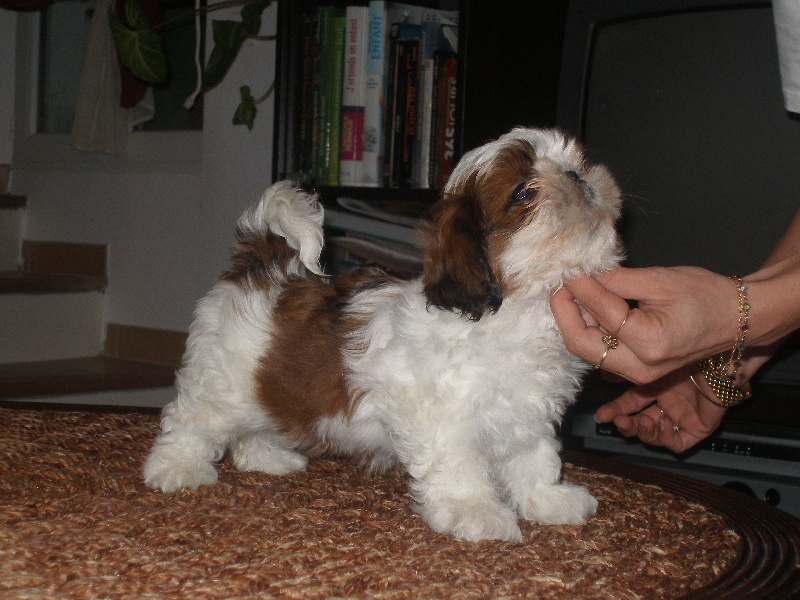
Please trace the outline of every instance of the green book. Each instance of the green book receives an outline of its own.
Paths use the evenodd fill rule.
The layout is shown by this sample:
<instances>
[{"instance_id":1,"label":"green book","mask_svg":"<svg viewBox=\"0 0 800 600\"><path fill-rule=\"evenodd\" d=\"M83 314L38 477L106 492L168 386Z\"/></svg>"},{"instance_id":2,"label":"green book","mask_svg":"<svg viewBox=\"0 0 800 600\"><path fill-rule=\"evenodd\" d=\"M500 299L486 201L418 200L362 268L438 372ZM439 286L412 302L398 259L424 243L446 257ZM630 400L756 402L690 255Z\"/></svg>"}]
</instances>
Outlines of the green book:
<instances>
[{"instance_id":1,"label":"green book","mask_svg":"<svg viewBox=\"0 0 800 600\"><path fill-rule=\"evenodd\" d=\"M341 124L341 91L345 20L344 8L329 6L320 6L318 10L318 46L320 55L319 60L319 84L316 101L315 125L316 129L315 156L315 178L318 185L335 185L338 180L338 159ZM335 176L332 181L330 175L332 171L335 162Z\"/></svg>"},{"instance_id":2,"label":"green book","mask_svg":"<svg viewBox=\"0 0 800 600\"><path fill-rule=\"evenodd\" d=\"M330 157L328 173L328 185L339 185L339 179L342 105L345 34L347 21L346 15L334 19L334 31L332 69L331 96L330 108L331 116L330 141Z\"/></svg>"}]
</instances>

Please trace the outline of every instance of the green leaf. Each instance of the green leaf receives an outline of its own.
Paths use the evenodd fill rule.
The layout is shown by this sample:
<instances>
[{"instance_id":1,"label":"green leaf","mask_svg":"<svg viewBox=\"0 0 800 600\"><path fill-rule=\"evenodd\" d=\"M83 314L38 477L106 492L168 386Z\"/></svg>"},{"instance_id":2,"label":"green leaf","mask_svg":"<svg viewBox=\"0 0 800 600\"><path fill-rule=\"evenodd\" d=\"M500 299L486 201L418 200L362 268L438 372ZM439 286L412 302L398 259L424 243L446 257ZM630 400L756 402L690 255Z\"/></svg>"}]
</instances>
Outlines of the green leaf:
<instances>
[{"instance_id":1,"label":"green leaf","mask_svg":"<svg viewBox=\"0 0 800 600\"><path fill-rule=\"evenodd\" d=\"M243 42L248 35L241 22L214 20L212 24L214 47L210 55L203 74L203 90L205 91L217 85L224 77L233 62L237 56Z\"/></svg>"},{"instance_id":2,"label":"green leaf","mask_svg":"<svg viewBox=\"0 0 800 600\"><path fill-rule=\"evenodd\" d=\"M252 130L257 111L255 101L248 86L242 86L240 89L241 101L236 110L232 121L234 125L239 125L243 124L247 126L249 130Z\"/></svg>"},{"instance_id":3,"label":"green leaf","mask_svg":"<svg viewBox=\"0 0 800 600\"><path fill-rule=\"evenodd\" d=\"M256 0L243 6L240 12L243 21L217 20L212 22L212 34L214 45L203 73L203 90L207 91L221 82L231 65L238 55L244 40L248 37L257 35L261 27L261 17L264 10L270 4L271 0Z\"/></svg>"},{"instance_id":4,"label":"green leaf","mask_svg":"<svg viewBox=\"0 0 800 600\"><path fill-rule=\"evenodd\" d=\"M270 0L256 0L243 6L240 12L242 19L242 25L250 36L258 35L261 27L261 19L264 9L270 4Z\"/></svg>"},{"instance_id":5,"label":"green leaf","mask_svg":"<svg viewBox=\"0 0 800 600\"><path fill-rule=\"evenodd\" d=\"M124 7L125 22L118 17L109 9L109 15L110 25L115 46L121 62L132 72L134 76L148 83L156 83L163 82L167 76L167 65L160 37L154 31L137 0L126 0Z\"/></svg>"}]
</instances>

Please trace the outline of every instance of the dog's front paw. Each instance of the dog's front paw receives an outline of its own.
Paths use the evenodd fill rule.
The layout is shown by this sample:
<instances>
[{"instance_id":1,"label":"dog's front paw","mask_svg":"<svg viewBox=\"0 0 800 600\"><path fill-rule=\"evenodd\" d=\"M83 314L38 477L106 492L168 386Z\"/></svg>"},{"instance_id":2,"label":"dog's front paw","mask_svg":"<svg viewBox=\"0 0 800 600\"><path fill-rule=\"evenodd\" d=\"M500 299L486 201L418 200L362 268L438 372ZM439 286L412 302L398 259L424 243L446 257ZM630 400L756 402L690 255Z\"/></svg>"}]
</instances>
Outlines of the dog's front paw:
<instances>
[{"instance_id":1,"label":"dog's front paw","mask_svg":"<svg viewBox=\"0 0 800 600\"><path fill-rule=\"evenodd\" d=\"M150 487L167 493L185 489L196 489L202 485L212 485L217 482L218 476L213 460L206 460L200 452L196 453L189 452L177 445L161 441L156 443L143 467L145 484Z\"/></svg>"},{"instance_id":2,"label":"dog's front paw","mask_svg":"<svg viewBox=\"0 0 800 600\"><path fill-rule=\"evenodd\" d=\"M446 533L458 539L474 542L491 539L518 542L522 540L521 532L517 522L517 515L509 508L498 501L490 501L479 499L463 499L446 502L436 502L417 506L417 510L430 528L438 533Z\"/></svg>"},{"instance_id":3,"label":"dog's front paw","mask_svg":"<svg viewBox=\"0 0 800 600\"><path fill-rule=\"evenodd\" d=\"M552 524L570 524L577 525L582 524L596 514L598 502L584 487L567 483L536 487L526 503L519 509L523 518L543 525Z\"/></svg>"}]
</instances>

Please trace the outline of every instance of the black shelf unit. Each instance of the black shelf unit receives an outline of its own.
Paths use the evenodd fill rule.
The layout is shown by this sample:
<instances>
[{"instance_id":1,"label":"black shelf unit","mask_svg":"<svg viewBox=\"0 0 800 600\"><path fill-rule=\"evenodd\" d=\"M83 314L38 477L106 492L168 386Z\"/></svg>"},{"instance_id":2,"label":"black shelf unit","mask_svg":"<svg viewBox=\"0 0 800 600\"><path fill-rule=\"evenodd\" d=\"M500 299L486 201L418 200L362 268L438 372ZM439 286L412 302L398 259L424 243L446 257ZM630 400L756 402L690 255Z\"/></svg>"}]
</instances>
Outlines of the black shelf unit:
<instances>
[{"instance_id":1,"label":"black shelf unit","mask_svg":"<svg viewBox=\"0 0 800 600\"><path fill-rule=\"evenodd\" d=\"M495 138L515 126L550 126L555 125L559 68L566 12L567 0L530 0L526 2L513 2L509 0L443 0L436 2L411 0L407 3L459 11L459 27L456 146L456 160L467 151ZM273 180L284 179L292 173L294 111L297 104L295 83L299 74L302 12L312 6L326 4L367 4L356 0L281 0L278 4L275 123L273 163ZM319 186L318 190L324 205L333 202L337 196L425 201L433 202L438 194L438 190Z\"/></svg>"}]
</instances>

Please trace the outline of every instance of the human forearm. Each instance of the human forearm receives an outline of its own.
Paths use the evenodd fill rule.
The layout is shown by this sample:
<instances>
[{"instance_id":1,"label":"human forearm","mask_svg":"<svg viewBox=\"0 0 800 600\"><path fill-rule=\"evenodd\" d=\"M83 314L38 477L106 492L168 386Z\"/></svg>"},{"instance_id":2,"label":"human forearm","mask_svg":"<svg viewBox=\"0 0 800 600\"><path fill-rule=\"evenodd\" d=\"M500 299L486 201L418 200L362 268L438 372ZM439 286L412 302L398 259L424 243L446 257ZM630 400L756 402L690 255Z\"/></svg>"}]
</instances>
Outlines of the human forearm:
<instances>
[{"instance_id":1,"label":"human forearm","mask_svg":"<svg viewBox=\"0 0 800 600\"><path fill-rule=\"evenodd\" d=\"M748 346L762 347L777 343L800 327L800 254L795 254L759 270L746 278L751 309L749 315Z\"/></svg>"}]
</instances>

